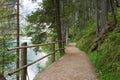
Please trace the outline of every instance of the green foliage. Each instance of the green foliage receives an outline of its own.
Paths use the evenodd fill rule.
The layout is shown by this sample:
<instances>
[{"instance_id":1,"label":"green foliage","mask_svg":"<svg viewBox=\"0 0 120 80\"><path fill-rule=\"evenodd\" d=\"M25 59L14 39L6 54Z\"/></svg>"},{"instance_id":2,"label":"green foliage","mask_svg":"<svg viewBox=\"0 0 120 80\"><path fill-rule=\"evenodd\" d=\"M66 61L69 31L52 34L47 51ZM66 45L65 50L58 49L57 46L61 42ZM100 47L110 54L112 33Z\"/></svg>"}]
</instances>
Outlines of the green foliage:
<instances>
[{"instance_id":1,"label":"green foliage","mask_svg":"<svg viewBox=\"0 0 120 80\"><path fill-rule=\"evenodd\" d=\"M102 78L102 80L119 80L119 76L117 75L120 75L119 73L120 69L120 55L119 57L120 53L120 48L119 50L120 46L119 44L120 38L119 40L120 33L116 31L115 31L111 33L110 33L107 38L101 46L99 46L98 50L94 53L91 55L91 57L93 60L95 63L99 71L99 76L103 77ZM96 56L96 59L93 59L92 57L95 56L94 57ZM95 55L93 54L97 54Z\"/></svg>"},{"instance_id":2,"label":"green foliage","mask_svg":"<svg viewBox=\"0 0 120 80\"><path fill-rule=\"evenodd\" d=\"M100 76L102 80L119 80L119 77L118 77L120 69L120 49L119 51L120 46L119 45L120 41L119 37L120 35L120 31L119 27L120 27L119 23L120 19L120 15L117 15L117 27L113 32L108 35L105 34L103 37L105 38L104 43L100 45L96 51L92 52L91 51L90 49L96 39L96 31L95 10L95 4L94 0L60 0L61 4L60 6L61 10L59 11L61 12L60 14L62 26L68 26L69 28L69 32L70 40L73 41L77 42L77 45L80 49L85 51L89 53L92 61L96 66L98 70L98 76ZM38 9L38 10L32 13L32 15L28 15L27 19L30 24L26 27L26 31L28 35L28 36L32 36L32 42L38 44L36 43L41 43L46 42L52 39L54 39L55 41L57 34L56 36L55 25L56 27L55 20L55 5L53 1L54 0L43 0L42 7L42 9ZM112 18L113 17L111 12L109 10L108 17L108 23L111 27L114 23L114 22ZM51 46L45 46L41 48L46 52L49 53L51 52ZM101 12L101 4L98 5L99 9L98 10L99 15L103 14ZM49 25L48 30L49 28L50 32L44 31L47 29L45 25ZM51 57L49 57L49 61L48 61L47 65L50 64ZM101 23L101 16L99 18L99 23ZM57 57L55 58L59 58L59 55L57 54L56 53ZM117 14L120 14L120 13L117 9ZM56 47L57 48L58 44ZM36 51L38 50L37 48ZM101 1L99 2L101 3ZM109 5L108 7L110 7Z\"/></svg>"},{"instance_id":3,"label":"green foliage","mask_svg":"<svg viewBox=\"0 0 120 80\"><path fill-rule=\"evenodd\" d=\"M0 68L0 72L4 71L4 72L11 69L12 68L13 68L11 64L12 64L15 59L16 56L15 56L14 52L11 52L7 50L8 48L9 47L13 45L10 41L9 43L6 38L0 38L0 46L1 44L0 49L0 65L1 63Z\"/></svg>"},{"instance_id":4,"label":"green foliage","mask_svg":"<svg viewBox=\"0 0 120 80\"><path fill-rule=\"evenodd\" d=\"M14 68L15 61L16 55L15 57L15 52L13 51L8 51L7 49L12 46L13 46L13 39L15 39L16 29L16 10L15 6L16 4L16 0L0 0L0 73L4 74L4 76L8 76L8 71L9 71Z\"/></svg>"},{"instance_id":5,"label":"green foliage","mask_svg":"<svg viewBox=\"0 0 120 80\"><path fill-rule=\"evenodd\" d=\"M43 8L39 8L34 12L30 15L27 16L27 20L29 23L29 25L25 27L26 33L27 35L32 37L31 41L32 41L33 44L39 44L48 42L52 39L56 39L56 36L55 29L56 31L55 26L55 9L54 4L52 0L45 0L39 5ZM38 47L33 50L38 51L39 51L39 47ZM45 51L47 51L45 48L46 48L48 49L49 52L49 48L50 47L48 47L43 48Z\"/></svg>"},{"instance_id":6,"label":"green foliage","mask_svg":"<svg viewBox=\"0 0 120 80\"><path fill-rule=\"evenodd\" d=\"M93 22L90 22L86 25L89 27L87 27L83 30L80 32L77 33L79 34L75 36L78 38L77 41L77 47L78 47L83 50L86 51L88 51L89 50L91 46L94 42L96 38L95 32L96 33L95 29L95 25L97 25ZM76 38L75 39L76 41ZM79 39L79 40L78 41L78 39ZM86 45L87 45L87 46L86 47Z\"/></svg>"},{"instance_id":7,"label":"green foliage","mask_svg":"<svg viewBox=\"0 0 120 80\"><path fill-rule=\"evenodd\" d=\"M77 40L77 46L81 49L89 53L91 60L96 67L97 67L98 71L98 76L103 80L119 80L120 72L119 74L120 70L120 43L119 45L120 41L120 37L119 39L120 33L120 28L118 25L117 28L115 30L107 35L104 35L105 39L103 43L99 46L97 50L93 52L90 51L91 47L93 44L96 38L95 31L95 23L93 22L89 24L92 24L90 25L89 25L86 29L81 32L82 36L81 36L80 40ZM76 36L79 37L79 35Z\"/></svg>"},{"instance_id":8,"label":"green foliage","mask_svg":"<svg viewBox=\"0 0 120 80\"><path fill-rule=\"evenodd\" d=\"M97 50L93 52L91 52L91 47L95 41L96 39L95 31L96 27L95 28L96 24L95 21L89 22L87 22L87 28L84 29L80 31L78 31L76 35L72 36L75 38L71 41L73 41L77 42L77 47L81 48L80 49L85 51L88 52L92 62L94 63L98 70L98 75L101 79L102 80L119 80L120 78L119 79L120 73L119 74L120 70L120 43L119 45L120 41L120 37L119 39L120 33L120 22L119 24L120 18L120 11L118 8L116 17L117 19L117 23L116 27L113 32L110 33L106 35L106 34L102 37L104 37L104 40L102 44L100 45L99 46ZM113 26L114 22L112 18L112 14L113 13L109 12L108 17L108 23L109 25L115 27ZM73 33L70 35L74 34L74 32L76 33L71 27L70 33L71 32Z\"/></svg>"},{"instance_id":9,"label":"green foliage","mask_svg":"<svg viewBox=\"0 0 120 80\"><path fill-rule=\"evenodd\" d=\"M116 17L119 22L120 18L120 9L118 7L117 12L117 13Z\"/></svg>"},{"instance_id":10,"label":"green foliage","mask_svg":"<svg viewBox=\"0 0 120 80\"><path fill-rule=\"evenodd\" d=\"M37 66L38 70L38 72L40 72L44 71L45 67L43 67L38 64Z\"/></svg>"}]
</instances>

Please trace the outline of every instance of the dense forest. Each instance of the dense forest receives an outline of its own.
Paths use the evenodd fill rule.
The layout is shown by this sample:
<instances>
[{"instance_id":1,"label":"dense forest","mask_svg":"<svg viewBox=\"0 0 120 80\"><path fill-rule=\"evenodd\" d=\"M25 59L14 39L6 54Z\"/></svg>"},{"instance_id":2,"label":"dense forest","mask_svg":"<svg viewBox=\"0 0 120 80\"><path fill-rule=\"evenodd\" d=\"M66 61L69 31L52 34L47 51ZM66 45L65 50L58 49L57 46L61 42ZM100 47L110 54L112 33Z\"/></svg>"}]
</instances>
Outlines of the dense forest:
<instances>
[{"instance_id":1,"label":"dense forest","mask_svg":"<svg viewBox=\"0 0 120 80\"><path fill-rule=\"evenodd\" d=\"M39 9L38 7L37 11L33 12L32 15L28 15L27 19L30 24L26 27L27 34L28 36L32 36L32 42L35 43L39 43L53 39L56 40L56 39L61 40L66 40L66 44L67 42L68 41L77 42L77 46L81 49L89 53L90 57L92 61L96 66L98 70L98 76L103 80L119 80L120 63L119 60L120 56L119 47L120 47L119 42L120 41L119 37L120 33L119 32L120 26L119 22L120 18L120 9L119 11L120 4L119 0L43 0L42 6L42 10L41 8ZM59 47L63 46L59 43ZM44 26L47 25L47 27Z\"/></svg>"},{"instance_id":2,"label":"dense forest","mask_svg":"<svg viewBox=\"0 0 120 80\"><path fill-rule=\"evenodd\" d=\"M43 0L42 3L38 3L40 7L36 9L37 10L28 15L26 21L27 19L28 25L23 27L25 27L26 36L29 36L33 38L31 40L33 44L37 44L44 43L48 42L52 40L64 40L65 44L58 43L59 47L60 48L61 48L66 44L70 42L75 42L77 43L77 47L84 51L86 51L89 55L92 62L96 67L97 69L97 74L101 79L102 80L119 80L120 72L120 42L120 37L119 39L120 33L120 22L119 24L120 18L120 1L118 0ZM0 71L4 76L4 72L8 69L10 69L13 67L9 65L14 61L13 57L17 56L12 52L14 54L9 53L7 50L8 47L13 46L13 42L12 41L18 36L16 36L18 28L16 27L17 25L17 12L15 7L14 9L16 2L16 0L1 0L0 3L0 45L1 43L0 50ZM34 50L39 51L39 47ZM64 53L60 51L61 55L61 57ZM37 0L33 0L34 3ZM44 47L47 48L49 47Z\"/></svg>"}]
</instances>

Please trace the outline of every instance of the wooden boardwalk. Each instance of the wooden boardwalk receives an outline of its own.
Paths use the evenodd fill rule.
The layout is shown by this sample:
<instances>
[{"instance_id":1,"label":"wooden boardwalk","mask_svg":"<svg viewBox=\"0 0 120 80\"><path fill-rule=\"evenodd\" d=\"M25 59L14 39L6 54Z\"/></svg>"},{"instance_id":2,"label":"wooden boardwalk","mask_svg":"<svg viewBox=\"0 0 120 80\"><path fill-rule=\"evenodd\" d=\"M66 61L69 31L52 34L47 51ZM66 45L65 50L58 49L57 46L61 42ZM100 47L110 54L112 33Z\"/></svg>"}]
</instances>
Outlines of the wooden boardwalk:
<instances>
[{"instance_id":1,"label":"wooden boardwalk","mask_svg":"<svg viewBox=\"0 0 120 80\"><path fill-rule=\"evenodd\" d=\"M65 50L66 54L57 61L56 61L41 73L36 76L34 80L99 80L96 75L96 71L94 66L92 64L88 57L88 56L85 52L81 51L77 48L76 48L74 43L70 43L69 45L65 47Z\"/></svg>"}]
</instances>

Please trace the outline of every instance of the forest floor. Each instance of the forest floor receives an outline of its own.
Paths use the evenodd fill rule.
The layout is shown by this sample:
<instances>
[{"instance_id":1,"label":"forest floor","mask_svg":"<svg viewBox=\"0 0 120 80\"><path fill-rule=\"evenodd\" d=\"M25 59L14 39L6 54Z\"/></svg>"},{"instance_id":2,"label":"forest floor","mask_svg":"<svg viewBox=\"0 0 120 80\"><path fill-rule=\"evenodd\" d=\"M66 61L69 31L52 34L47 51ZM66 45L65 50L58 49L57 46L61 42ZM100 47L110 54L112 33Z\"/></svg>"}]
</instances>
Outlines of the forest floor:
<instances>
[{"instance_id":1,"label":"forest floor","mask_svg":"<svg viewBox=\"0 0 120 80\"><path fill-rule=\"evenodd\" d=\"M36 76L34 80L100 80L97 77L96 73L96 69L92 64L87 54L84 52L75 47L75 45L69 45L65 47L65 52L66 54L58 60L56 61L52 64L46 69L41 73Z\"/></svg>"}]
</instances>

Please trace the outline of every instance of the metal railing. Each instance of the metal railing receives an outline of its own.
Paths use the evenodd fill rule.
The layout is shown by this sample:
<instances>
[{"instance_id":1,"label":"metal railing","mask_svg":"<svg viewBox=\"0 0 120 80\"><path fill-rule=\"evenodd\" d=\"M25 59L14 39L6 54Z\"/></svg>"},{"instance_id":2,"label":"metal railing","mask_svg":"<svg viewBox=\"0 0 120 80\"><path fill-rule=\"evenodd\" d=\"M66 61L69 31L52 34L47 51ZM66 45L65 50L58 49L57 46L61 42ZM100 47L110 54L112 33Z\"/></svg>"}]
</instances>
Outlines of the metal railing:
<instances>
[{"instance_id":1,"label":"metal railing","mask_svg":"<svg viewBox=\"0 0 120 80\"><path fill-rule=\"evenodd\" d=\"M52 60L50 61L54 62L55 60L55 55L56 51L60 50L64 50L64 48L63 47L58 49L55 49L55 44L59 42L62 42L60 43L64 44L64 41L59 41L61 40L57 41L53 41L49 43L43 44L34 44L30 46L27 46L27 43L25 42L21 45L23 46L12 48L7 49L10 51L14 50L21 49L21 67L15 70L8 73L8 75L11 75L20 71L21 71L21 80L26 80L27 78L26 79L27 71L27 67L32 65L45 58L51 55L52 59L51 57ZM46 45L51 45L52 52L37 60L36 60L33 62L27 64L27 48L29 48L41 46L48 46Z\"/></svg>"}]
</instances>

